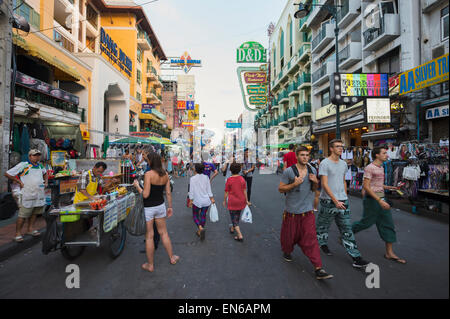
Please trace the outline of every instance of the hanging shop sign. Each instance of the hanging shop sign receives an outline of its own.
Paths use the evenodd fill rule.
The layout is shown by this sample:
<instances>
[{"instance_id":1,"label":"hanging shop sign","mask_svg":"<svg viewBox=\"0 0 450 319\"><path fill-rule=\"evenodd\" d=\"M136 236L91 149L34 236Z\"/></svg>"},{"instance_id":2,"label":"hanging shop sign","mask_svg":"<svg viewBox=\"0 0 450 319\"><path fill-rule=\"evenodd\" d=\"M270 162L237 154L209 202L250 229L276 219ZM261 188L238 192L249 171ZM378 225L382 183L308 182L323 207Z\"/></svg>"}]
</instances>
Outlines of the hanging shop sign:
<instances>
[{"instance_id":1,"label":"hanging shop sign","mask_svg":"<svg viewBox=\"0 0 450 319\"><path fill-rule=\"evenodd\" d=\"M194 110L195 108L195 101L186 101L186 110Z\"/></svg>"},{"instance_id":2,"label":"hanging shop sign","mask_svg":"<svg viewBox=\"0 0 450 319\"><path fill-rule=\"evenodd\" d=\"M152 113L152 109L155 109L155 104L142 104L142 106L141 113L146 114L150 114Z\"/></svg>"},{"instance_id":3,"label":"hanging shop sign","mask_svg":"<svg viewBox=\"0 0 450 319\"><path fill-rule=\"evenodd\" d=\"M448 105L444 105L446 106L437 107L429 109L426 112L426 118L427 120L445 117L448 117L449 115L449 107Z\"/></svg>"},{"instance_id":4,"label":"hanging shop sign","mask_svg":"<svg viewBox=\"0 0 450 319\"><path fill-rule=\"evenodd\" d=\"M18 71L16 73L16 84L22 86L26 87L32 90L64 101L78 105L79 103L79 98L75 95L54 87L46 83L29 76Z\"/></svg>"},{"instance_id":5,"label":"hanging shop sign","mask_svg":"<svg viewBox=\"0 0 450 319\"><path fill-rule=\"evenodd\" d=\"M267 51L260 43L256 42L244 42L237 50L237 63L267 63Z\"/></svg>"},{"instance_id":6,"label":"hanging shop sign","mask_svg":"<svg viewBox=\"0 0 450 319\"><path fill-rule=\"evenodd\" d=\"M382 99L378 98L372 99L374 98L366 98L367 114L367 124L390 123L391 121L391 107L389 98L384 98Z\"/></svg>"},{"instance_id":7,"label":"hanging shop sign","mask_svg":"<svg viewBox=\"0 0 450 319\"><path fill-rule=\"evenodd\" d=\"M267 83L267 73L263 71L259 71L255 72L246 72L244 73L244 77L245 83L249 84L256 83L261 83L259 84Z\"/></svg>"},{"instance_id":8,"label":"hanging shop sign","mask_svg":"<svg viewBox=\"0 0 450 319\"><path fill-rule=\"evenodd\" d=\"M186 74L190 71L192 67L201 67L201 60L196 60L191 58L188 52L184 52L184 53L181 57L177 58L170 58L170 63L171 67L175 68L179 68L183 70Z\"/></svg>"},{"instance_id":9,"label":"hanging shop sign","mask_svg":"<svg viewBox=\"0 0 450 319\"><path fill-rule=\"evenodd\" d=\"M198 121L199 119L199 104L195 104L195 106L192 110L188 110L188 120L191 121Z\"/></svg>"},{"instance_id":10,"label":"hanging shop sign","mask_svg":"<svg viewBox=\"0 0 450 319\"><path fill-rule=\"evenodd\" d=\"M267 104L267 96L265 95L253 95L249 97L249 103L253 105L263 105Z\"/></svg>"},{"instance_id":11,"label":"hanging shop sign","mask_svg":"<svg viewBox=\"0 0 450 319\"><path fill-rule=\"evenodd\" d=\"M121 48L118 48L118 46L106 32L102 27L100 33L100 44L101 50L105 55L109 57L110 61L115 64L124 72L130 77L132 72L132 61L124 52Z\"/></svg>"},{"instance_id":12,"label":"hanging shop sign","mask_svg":"<svg viewBox=\"0 0 450 319\"><path fill-rule=\"evenodd\" d=\"M268 101L267 75L266 63L258 67L238 67L237 73L242 95L245 108L251 111L256 111L260 109L266 105Z\"/></svg>"},{"instance_id":13,"label":"hanging shop sign","mask_svg":"<svg viewBox=\"0 0 450 319\"><path fill-rule=\"evenodd\" d=\"M186 101L177 101L177 110L186 110Z\"/></svg>"},{"instance_id":14,"label":"hanging shop sign","mask_svg":"<svg viewBox=\"0 0 450 319\"><path fill-rule=\"evenodd\" d=\"M399 95L403 95L412 92L443 82L449 81L449 53L440 57L432 60L415 68L408 71L404 72L399 75L400 79L400 90Z\"/></svg>"},{"instance_id":15,"label":"hanging shop sign","mask_svg":"<svg viewBox=\"0 0 450 319\"><path fill-rule=\"evenodd\" d=\"M334 73L330 85L330 94L332 103L337 105L355 103L366 98L384 98L389 97L389 83L388 74L381 73L373 74L356 74Z\"/></svg>"},{"instance_id":16,"label":"hanging shop sign","mask_svg":"<svg viewBox=\"0 0 450 319\"><path fill-rule=\"evenodd\" d=\"M252 95L267 95L267 85L261 85L257 84L259 85L248 85L247 88L247 94Z\"/></svg>"}]
</instances>

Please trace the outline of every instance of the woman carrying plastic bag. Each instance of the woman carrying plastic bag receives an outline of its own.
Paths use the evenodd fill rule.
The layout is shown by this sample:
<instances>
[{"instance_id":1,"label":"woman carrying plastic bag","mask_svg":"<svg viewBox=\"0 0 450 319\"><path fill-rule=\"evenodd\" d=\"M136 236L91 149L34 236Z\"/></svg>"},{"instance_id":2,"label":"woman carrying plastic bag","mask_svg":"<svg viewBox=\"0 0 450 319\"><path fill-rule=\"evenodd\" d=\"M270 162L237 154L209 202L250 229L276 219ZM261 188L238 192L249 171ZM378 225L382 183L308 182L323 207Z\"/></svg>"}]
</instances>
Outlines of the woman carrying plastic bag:
<instances>
[{"instance_id":1,"label":"woman carrying plastic bag","mask_svg":"<svg viewBox=\"0 0 450 319\"><path fill-rule=\"evenodd\" d=\"M251 211L248 205L247 205L244 210L241 216L241 221L247 223L252 223L252 216Z\"/></svg>"},{"instance_id":2,"label":"woman carrying plastic bag","mask_svg":"<svg viewBox=\"0 0 450 319\"><path fill-rule=\"evenodd\" d=\"M235 163L230 164L230 170L232 174L227 180L225 188L224 201L223 203L224 207L228 207L232 224L229 229L231 234L237 233L237 236L234 237L234 240L241 242L243 241L243 236L240 229L239 225L239 221L241 216L242 211L249 205L247 194L247 187L246 182L243 177L239 175L241 168L241 164ZM226 205L228 200L228 206Z\"/></svg>"}]
</instances>

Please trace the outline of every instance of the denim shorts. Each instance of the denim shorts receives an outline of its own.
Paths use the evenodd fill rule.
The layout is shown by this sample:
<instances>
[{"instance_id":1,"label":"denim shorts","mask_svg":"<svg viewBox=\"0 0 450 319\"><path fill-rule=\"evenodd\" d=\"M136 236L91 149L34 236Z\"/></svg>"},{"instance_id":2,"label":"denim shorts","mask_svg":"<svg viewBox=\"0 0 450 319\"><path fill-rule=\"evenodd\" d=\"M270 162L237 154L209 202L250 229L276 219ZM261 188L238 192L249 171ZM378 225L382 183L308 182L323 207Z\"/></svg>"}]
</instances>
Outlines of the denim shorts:
<instances>
[{"instance_id":1,"label":"denim shorts","mask_svg":"<svg viewBox=\"0 0 450 319\"><path fill-rule=\"evenodd\" d=\"M165 203L161 204L162 205L151 207L144 207L145 217L147 222L152 220L156 218L162 218L166 217L166 210Z\"/></svg>"}]
</instances>

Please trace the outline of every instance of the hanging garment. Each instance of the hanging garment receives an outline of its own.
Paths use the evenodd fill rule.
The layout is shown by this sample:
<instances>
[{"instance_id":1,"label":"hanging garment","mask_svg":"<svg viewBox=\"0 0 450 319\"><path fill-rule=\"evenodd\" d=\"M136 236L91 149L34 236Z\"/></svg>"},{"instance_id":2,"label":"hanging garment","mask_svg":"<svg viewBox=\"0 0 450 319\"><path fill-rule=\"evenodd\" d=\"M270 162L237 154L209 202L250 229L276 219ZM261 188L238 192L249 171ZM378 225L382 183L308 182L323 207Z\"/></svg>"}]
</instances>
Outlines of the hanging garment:
<instances>
[{"instance_id":1,"label":"hanging garment","mask_svg":"<svg viewBox=\"0 0 450 319\"><path fill-rule=\"evenodd\" d=\"M418 181L420 177L420 167L417 165L413 165L415 166L408 166L404 168L403 173L403 179L414 181Z\"/></svg>"},{"instance_id":2,"label":"hanging garment","mask_svg":"<svg viewBox=\"0 0 450 319\"><path fill-rule=\"evenodd\" d=\"M28 128L26 124L25 126L24 124L21 137L21 161L25 162L28 161L28 153L30 149L30 145Z\"/></svg>"},{"instance_id":3,"label":"hanging garment","mask_svg":"<svg viewBox=\"0 0 450 319\"><path fill-rule=\"evenodd\" d=\"M19 154L21 150L20 135L19 130L19 126L16 124L14 124L13 137L13 148L14 152L19 152Z\"/></svg>"}]
</instances>

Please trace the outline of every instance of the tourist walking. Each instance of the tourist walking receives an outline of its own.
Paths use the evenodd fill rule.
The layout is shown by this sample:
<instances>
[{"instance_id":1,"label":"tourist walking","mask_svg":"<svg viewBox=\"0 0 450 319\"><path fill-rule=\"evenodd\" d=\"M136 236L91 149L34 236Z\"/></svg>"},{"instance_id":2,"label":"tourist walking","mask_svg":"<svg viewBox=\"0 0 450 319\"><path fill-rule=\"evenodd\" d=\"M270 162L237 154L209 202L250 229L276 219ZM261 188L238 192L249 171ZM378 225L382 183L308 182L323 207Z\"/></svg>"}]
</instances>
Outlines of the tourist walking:
<instances>
[{"instance_id":1,"label":"tourist walking","mask_svg":"<svg viewBox=\"0 0 450 319\"><path fill-rule=\"evenodd\" d=\"M368 262L363 259L357 247L351 225L349 204L345 179L345 175L348 169L346 161L340 159L344 146L341 140L335 139L329 142L330 156L321 162L319 168L319 175L321 179L321 186L322 188L320 196L319 211L316 223L317 229L317 235L320 247L325 254L331 256L332 254L328 247L328 235L329 227L334 219L341 234L340 240L350 256L353 258L353 267L360 268L367 266Z\"/></svg>"},{"instance_id":2,"label":"tourist walking","mask_svg":"<svg viewBox=\"0 0 450 319\"><path fill-rule=\"evenodd\" d=\"M242 165L242 175L246 182L247 188L248 201L250 202L249 207L251 204L251 194L252 186L253 174L255 170L255 164L250 161L249 160L249 154L248 149L247 147L244 151L244 162Z\"/></svg>"},{"instance_id":3,"label":"tourist walking","mask_svg":"<svg viewBox=\"0 0 450 319\"><path fill-rule=\"evenodd\" d=\"M173 254L172 244L167 231L166 222L166 218L170 218L173 214L172 201L172 197L170 187L170 181L167 173L162 166L161 157L157 154L153 152L148 155L148 165L150 170L145 173L144 178L144 186L143 190L139 185L139 181L135 180L134 185L138 192L143 195L144 201L144 207L146 222L146 249L148 262L142 265L142 269L152 272L154 271L154 236L153 223L155 223L162 242L168 254L171 264L176 264L180 257ZM163 193L165 189L169 208L166 209Z\"/></svg>"},{"instance_id":4,"label":"tourist walking","mask_svg":"<svg viewBox=\"0 0 450 319\"><path fill-rule=\"evenodd\" d=\"M205 168L203 164L197 163L195 166L195 175L190 178L189 203L189 207L191 207L193 211L193 219L198 229L196 233L202 241L205 239L205 231L206 215L209 208L215 201L211 189L211 184L208 176L204 174L204 168Z\"/></svg>"},{"instance_id":5,"label":"tourist walking","mask_svg":"<svg viewBox=\"0 0 450 319\"><path fill-rule=\"evenodd\" d=\"M385 200L385 190L395 190L399 188L384 185L385 176L384 172L383 163L388 159L387 148L383 147L375 147L372 151L372 158L375 160L364 169L363 189L365 190L365 195L363 199L363 216L361 220L353 223L352 228L354 234L369 228L375 223L378 231L381 238L385 243L386 252L384 258L406 265L406 260L400 258L393 252L393 245L396 241L396 233L389 204Z\"/></svg>"},{"instance_id":6,"label":"tourist walking","mask_svg":"<svg viewBox=\"0 0 450 319\"><path fill-rule=\"evenodd\" d=\"M239 222L242 212L246 206L250 204L248 200L246 188L246 183L243 177L239 175L241 168L241 164L237 163L232 163L230 166L231 176L227 180L225 187L223 206L228 208L230 214L231 222L232 223L229 230L231 234L235 234L237 235L233 238L237 241L242 242L244 238L243 237L241 230L239 226Z\"/></svg>"},{"instance_id":7,"label":"tourist walking","mask_svg":"<svg viewBox=\"0 0 450 319\"><path fill-rule=\"evenodd\" d=\"M327 279L334 277L323 270L315 224L315 217L313 209L314 196L319 184L316 174L316 170L308 165L309 157L309 150L305 147L301 146L296 150L297 163L284 170L278 189L280 193L286 193L285 206L281 230L280 241L284 259L289 262L292 261L292 253L296 244L300 247L313 265L315 270L316 280Z\"/></svg>"},{"instance_id":8,"label":"tourist walking","mask_svg":"<svg viewBox=\"0 0 450 319\"><path fill-rule=\"evenodd\" d=\"M290 144L289 147L289 152L284 155L283 158L283 171L295 164L297 163L297 157L295 151L295 146L294 144Z\"/></svg>"}]
</instances>

